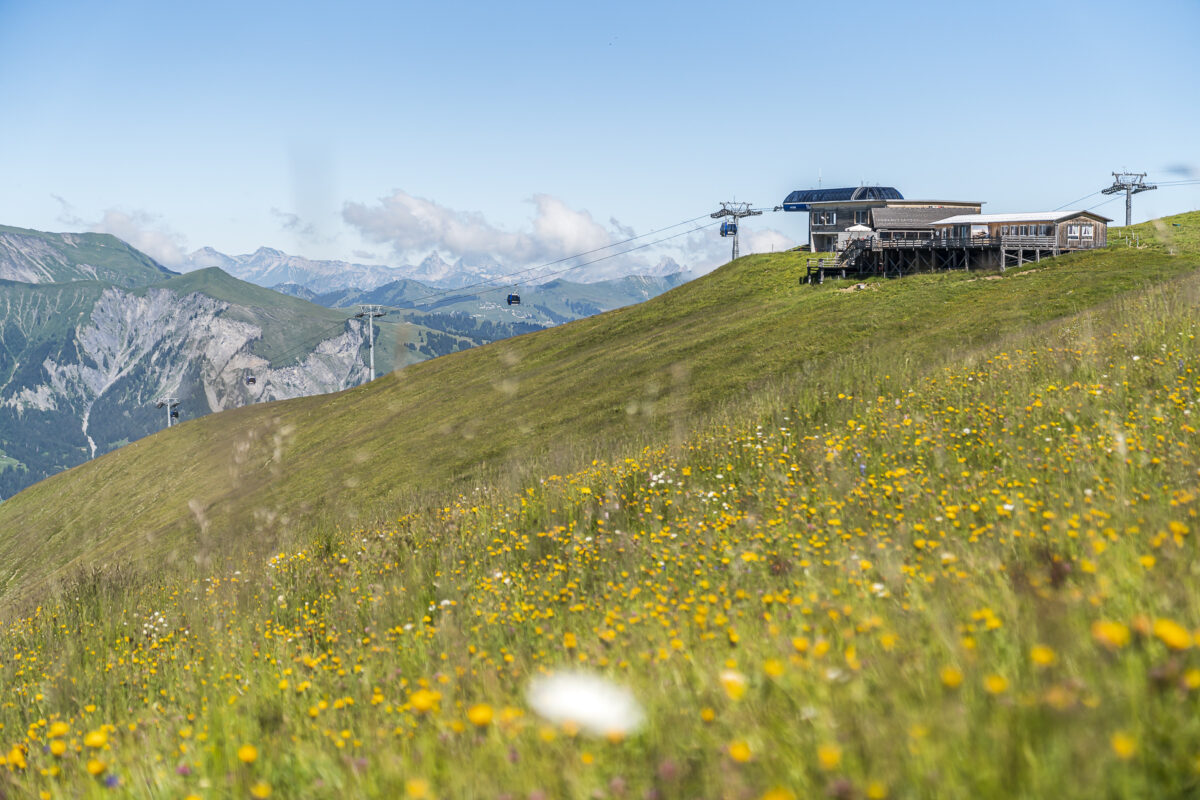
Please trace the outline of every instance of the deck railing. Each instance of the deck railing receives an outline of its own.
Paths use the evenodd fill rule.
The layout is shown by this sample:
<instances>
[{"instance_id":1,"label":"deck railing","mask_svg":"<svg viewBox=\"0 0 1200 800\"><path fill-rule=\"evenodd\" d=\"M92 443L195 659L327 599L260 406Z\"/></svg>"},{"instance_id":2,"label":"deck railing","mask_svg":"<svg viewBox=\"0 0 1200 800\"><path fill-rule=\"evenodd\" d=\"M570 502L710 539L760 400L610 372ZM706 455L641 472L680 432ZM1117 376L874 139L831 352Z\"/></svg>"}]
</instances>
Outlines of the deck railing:
<instances>
[{"instance_id":1,"label":"deck railing","mask_svg":"<svg viewBox=\"0 0 1200 800\"><path fill-rule=\"evenodd\" d=\"M950 249L999 247L1001 243L1001 237L978 237L915 239L883 240L874 239L872 243L872 250L895 249Z\"/></svg>"},{"instance_id":2,"label":"deck railing","mask_svg":"<svg viewBox=\"0 0 1200 800\"><path fill-rule=\"evenodd\" d=\"M1020 248L1046 250L1051 250L1057 248L1057 240L1055 236L1022 236L1006 235L1000 237L1002 246L1008 248Z\"/></svg>"},{"instance_id":3,"label":"deck railing","mask_svg":"<svg viewBox=\"0 0 1200 800\"><path fill-rule=\"evenodd\" d=\"M882 240L874 236L871 241L871 249L877 251L888 249L951 249L974 248L1019 248L1045 250L1055 250L1058 246L1055 236L1009 236L981 236L946 238ZM1094 247L1093 240L1070 240L1066 249L1088 249Z\"/></svg>"}]
</instances>

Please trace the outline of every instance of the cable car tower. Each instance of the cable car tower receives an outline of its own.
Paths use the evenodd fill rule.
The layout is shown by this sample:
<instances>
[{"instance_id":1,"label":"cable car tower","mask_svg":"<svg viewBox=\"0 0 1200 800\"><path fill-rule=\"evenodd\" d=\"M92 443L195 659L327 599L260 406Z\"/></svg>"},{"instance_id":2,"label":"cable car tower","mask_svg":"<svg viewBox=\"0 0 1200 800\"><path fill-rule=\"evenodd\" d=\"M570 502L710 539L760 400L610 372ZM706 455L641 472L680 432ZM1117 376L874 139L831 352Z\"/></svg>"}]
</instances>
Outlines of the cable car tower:
<instances>
[{"instance_id":1,"label":"cable car tower","mask_svg":"<svg viewBox=\"0 0 1200 800\"><path fill-rule=\"evenodd\" d=\"M738 233L738 221L744 217L760 215L764 212L760 210L752 210L749 203L741 202L721 202L721 211L713 212L710 216L714 218L730 217L731 219L722 223L720 227L720 236L725 237L732 236L732 260L736 260L739 256Z\"/></svg>"},{"instance_id":2,"label":"cable car tower","mask_svg":"<svg viewBox=\"0 0 1200 800\"><path fill-rule=\"evenodd\" d=\"M156 407L160 409L167 408L167 428L172 426L172 420L179 420L179 414L178 407L181 401L177 398L173 397L166 397L156 401Z\"/></svg>"},{"instance_id":3,"label":"cable car tower","mask_svg":"<svg viewBox=\"0 0 1200 800\"><path fill-rule=\"evenodd\" d=\"M1132 195L1145 191L1158 189L1155 185L1143 183L1147 173L1123 173L1113 172L1114 182L1112 186L1102 190L1105 195L1115 194L1124 191L1126 195L1126 228L1131 224L1131 201Z\"/></svg>"},{"instance_id":4,"label":"cable car tower","mask_svg":"<svg viewBox=\"0 0 1200 800\"><path fill-rule=\"evenodd\" d=\"M375 379L374 353L373 326L374 318L381 317L388 313L381 306L372 304L370 305L358 305L359 312L354 315L354 318L361 319L366 318L369 336L370 368L370 382Z\"/></svg>"}]
</instances>

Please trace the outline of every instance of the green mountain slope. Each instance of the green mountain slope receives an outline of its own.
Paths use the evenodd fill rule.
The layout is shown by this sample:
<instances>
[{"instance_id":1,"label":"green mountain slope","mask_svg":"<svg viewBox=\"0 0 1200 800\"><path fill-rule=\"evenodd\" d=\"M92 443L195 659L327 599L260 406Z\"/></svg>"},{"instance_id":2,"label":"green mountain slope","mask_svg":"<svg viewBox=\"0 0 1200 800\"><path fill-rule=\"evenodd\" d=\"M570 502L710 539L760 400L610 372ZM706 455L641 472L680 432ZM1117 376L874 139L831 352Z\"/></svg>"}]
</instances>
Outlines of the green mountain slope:
<instances>
[{"instance_id":1,"label":"green mountain slope","mask_svg":"<svg viewBox=\"0 0 1200 800\"><path fill-rule=\"evenodd\" d=\"M607 445L678 437L699 418L786 386L799 408L818 407L837 395L848 364L868 383L873 375L919 375L954 354L1110 300L1121 293L1190 273L1199 263L1195 251L1176 242L1172 248L1111 250L1070 256L1000 277L953 273L871 282L860 292L832 283L820 288L797 285L803 254L750 256L644 304L409 367L374 382L338 394L243 408L181 425L34 486L0 506L0 557L9 569L1 592L10 599L81 564L175 560L185 564L248 547L263 553L299 530L388 517L419 496L463 487L499 471L577 465ZM1173 219L1191 230L1200 214Z\"/></svg>"},{"instance_id":2,"label":"green mountain slope","mask_svg":"<svg viewBox=\"0 0 1200 800\"><path fill-rule=\"evenodd\" d=\"M367 377L366 329L350 310L328 308L238 280L215 267L175 276L135 249L107 234L51 233L0 226L0 448L0 500L41 479L158 430L165 420L154 404L165 395L180 399L179 414L185 419L249 403L327 392L358 383ZM557 319L543 316L539 325L512 319L492 322L471 314L442 314L411 310L376 320L375 366L379 372L532 330Z\"/></svg>"},{"instance_id":3,"label":"green mountain slope","mask_svg":"<svg viewBox=\"0 0 1200 800\"><path fill-rule=\"evenodd\" d=\"M107 282L124 287L143 286L160 281L174 273L159 264L149 257L112 235L95 233L52 233L0 225L0 278L30 283L48 283L91 280Z\"/></svg>"},{"instance_id":4,"label":"green mountain slope","mask_svg":"<svg viewBox=\"0 0 1200 800\"><path fill-rule=\"evenodd\" d=\"M319 295L312 300L331 307L348 307L360 303L372 303L399 309L418 308L422 314L467 315L475 319L499 324L547 327L647 300L683 283L690 278L690 273L682 272L662 277L650 276L630 276L591 283L580 283L558 279L541 284L521 286L519 292L522 302L518 305L507 305L506 298L512 287L490 287L456 290L436 289L412 280L398 280L369 291L340 291Z\"/></svg>"},{"instance_id":5,"label":"green mountain slope","mask_svg":"<svg viewBox=\"0 0 1200 800\"><path fill-rule=\"evenodd\" d=\"M183 419L263 399L277 399L339 389L365 380L364 328L341 313L241 282L214 269L130 288L99 280L37 283L0 280L0 452L0 498L8 497L29 484L162 428L165 419L154 403L163 396L176 396ZM386 368L395 362L395 326L383 325L377 362ZM248 375L258 375L255 385L244 381ZM404 359L415 360L416 354L403 350Z\"/></svg>"}]
</instances>

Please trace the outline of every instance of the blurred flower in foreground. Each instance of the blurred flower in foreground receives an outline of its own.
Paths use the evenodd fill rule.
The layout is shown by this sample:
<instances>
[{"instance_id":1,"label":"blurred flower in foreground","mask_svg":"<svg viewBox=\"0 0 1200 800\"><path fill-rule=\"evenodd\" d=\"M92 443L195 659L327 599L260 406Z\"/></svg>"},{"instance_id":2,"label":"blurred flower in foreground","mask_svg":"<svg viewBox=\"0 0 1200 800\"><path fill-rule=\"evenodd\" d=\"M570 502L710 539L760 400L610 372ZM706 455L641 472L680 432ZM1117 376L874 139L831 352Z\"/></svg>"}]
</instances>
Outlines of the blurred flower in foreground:
<instances>
[{"instance_id":1,"label":"blurred flower in foreground","mask_svg":"<svg viewBox=\"0 0 1200 800\"><path fill-rule=\"evenodd\" d=\"M645 717L642 709L630 691L597 676L574 671L534 677L527 692L528 702L534 711L546 719L557 724L572 723L584 731L599 736L628 735L639 727Z\"/></svg>"}]
</instances>

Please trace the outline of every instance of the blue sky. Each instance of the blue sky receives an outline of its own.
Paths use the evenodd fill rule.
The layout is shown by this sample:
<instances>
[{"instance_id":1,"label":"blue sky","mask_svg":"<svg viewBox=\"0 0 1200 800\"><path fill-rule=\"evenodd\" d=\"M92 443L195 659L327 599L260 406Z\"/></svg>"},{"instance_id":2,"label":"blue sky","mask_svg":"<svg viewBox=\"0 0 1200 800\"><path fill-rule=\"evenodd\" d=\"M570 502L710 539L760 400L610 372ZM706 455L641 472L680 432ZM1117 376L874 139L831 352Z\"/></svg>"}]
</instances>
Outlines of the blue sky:
<instances>
[{"instance_id":1,"label":"blue sky","mask_svg":"<svg viewBox=\"0 0 1200 800\"><path fill-rule=\"evenodd\" d=\"M1160 182L1200 175L1200 3L1190 0L1130 2L880 3L376 3L0 2L0 223L49 230L107 230L167 262L204 245L236 254L265 245L312 257L398 264L438 251L446 258L491 256L514 269L695 217L732 198L772 207L795 188L876 183L897 186L906 196L987 201L985 211L1045 210L1103 188L1117 169L1144 170ZM777 247L805 240L805 215L777 213L747 221L743 250ZM647 263L666 254L700 268L724 261L727 245L706 231L638 256ZM1146 192L1135 199L1135 220L1200 207L1200 185ZM1124 205L1112 201L1097 211L1120 218Z\"/></svg>"}]
</instances>

